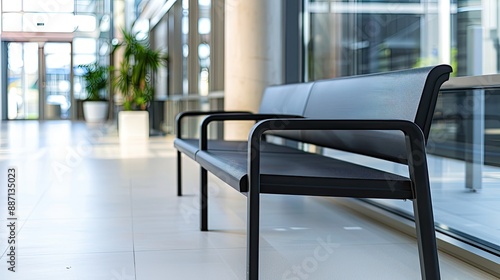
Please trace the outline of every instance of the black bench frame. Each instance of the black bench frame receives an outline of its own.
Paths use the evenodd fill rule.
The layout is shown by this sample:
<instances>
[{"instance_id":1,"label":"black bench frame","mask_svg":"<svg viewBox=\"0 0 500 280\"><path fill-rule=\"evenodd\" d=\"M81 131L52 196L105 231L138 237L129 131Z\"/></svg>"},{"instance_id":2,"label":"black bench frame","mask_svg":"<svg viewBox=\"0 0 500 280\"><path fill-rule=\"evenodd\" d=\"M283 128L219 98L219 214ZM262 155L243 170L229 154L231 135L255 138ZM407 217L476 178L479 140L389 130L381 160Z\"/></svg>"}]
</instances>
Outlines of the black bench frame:
<instances>
[{"instance_id":1,"label":"black bench frame","mask_svg":"<svg viewBox=\"0 0 500 280\"><path fill-rule=\"evenodd\" d=\"M246 112L188 112L180 114L177 119L178 137L182 135L180 129L182 119L188 116L209 115L201 122L198 154L208 151L208 126L211 122L218 121L244 120L259 121L250 131L247 146L247 151L234 151L240 159L246 158L248 189L243 192L241 186L234 186L231 182L225 181L247 196L247 279L256 280L259 276L259 231L260 209L260 193L300 195L369 198L411 199L413 203L422 279L440 279L438 258L425 147L430 125L430 119L426 120L426 127L422 128L412 121L393 119L370 119L366 120L340 119L318 119L304 118L298 115L283 115L253 114ZM262 140L266 132L273 131L307 131L335 130L362 131L401 131L405 134L407 164L409 169L409 185L403 185L388 178L385 183L391 187L378 187L371 178L358 177L354 180L342 178L331 178L336 185L323 186L319 179L309 178L308 185L295 184L291 179L284 178L278 183L287 187L272 186L269 182L265 182L266 174L261 172L262 152ZM196 160L200 165L200 202L201 206L200 219L200 227L202 231L208 230L208 206L207 168L218 177L218 168L197 159ZM181 152L178 150L178 194L181 195ZM442 83L449 78L445 72L437 81L434 90L436 95ZM435 104L435 99L431 102L430 109L432 114ZM211 154L204 153L205 161L210 159ZM449 65L448 72L452 72ZM218 157L214 153L213 158Z\"/></svg>"},{"instance_id":2,"label":"black bench frame","mask_svg":"<svg viewBox=\"0 0 500 280\"><path fill-rule=\"evenodd\" d=\"M192 117L206 116L212 114L252 114L248 111L191 111L181 112L181 113L177 114L176 119L176 133L177 139L182 139L182 133L183 135L182 126L182 122L185 118ZM182 197L182 153L179 151L177 151L177 195Z\"/></svg>"}]
</instances>

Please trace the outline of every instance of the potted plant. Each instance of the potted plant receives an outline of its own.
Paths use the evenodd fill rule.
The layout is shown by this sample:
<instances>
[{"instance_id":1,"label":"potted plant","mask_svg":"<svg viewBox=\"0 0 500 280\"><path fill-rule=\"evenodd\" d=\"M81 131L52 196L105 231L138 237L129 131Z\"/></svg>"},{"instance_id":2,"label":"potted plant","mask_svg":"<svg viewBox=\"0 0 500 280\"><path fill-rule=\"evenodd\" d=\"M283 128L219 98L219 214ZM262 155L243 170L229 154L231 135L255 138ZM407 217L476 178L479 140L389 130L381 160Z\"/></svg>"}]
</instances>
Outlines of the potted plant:
<instances>
[{"instance_id":1,"label":"potted plant","mask_svg":"<svg viewBox=\"0 0 500 280\"><path fill-rule=\"evenodd\" d=\"M96 62L91 64L79 65L78 67L82 69L83 73L82 77L85 83L84 87L87 93L87 97L83 103L84 118L88 122L101 122L106 120L108 113L108 102L105 97L105 94L101 95L101 92L107 87L109 74L109 67L101 65Z\"/></svg>"},{"instance_id":2,"label":"potted plant","mask_svg":"<svg viewBox=\"0 0 500 280\"><path fill-rule=\"evenodd\" d=\"M122 95L123 99L123 107L124 111L119 112L118 119L118 127L120 139L135 138L145 138L149 137L149 113L146 111L149 104L153 99L154 95L154 86L152 82L152 78L161 65L168 60L168 56L160 51L151 49L147 39L138 39L138 33L133 33L122 29L123 41L115 47L115 51L119 48L123 48L123 58L115 74L113 85Z\"/></svg>"}]
</instances>

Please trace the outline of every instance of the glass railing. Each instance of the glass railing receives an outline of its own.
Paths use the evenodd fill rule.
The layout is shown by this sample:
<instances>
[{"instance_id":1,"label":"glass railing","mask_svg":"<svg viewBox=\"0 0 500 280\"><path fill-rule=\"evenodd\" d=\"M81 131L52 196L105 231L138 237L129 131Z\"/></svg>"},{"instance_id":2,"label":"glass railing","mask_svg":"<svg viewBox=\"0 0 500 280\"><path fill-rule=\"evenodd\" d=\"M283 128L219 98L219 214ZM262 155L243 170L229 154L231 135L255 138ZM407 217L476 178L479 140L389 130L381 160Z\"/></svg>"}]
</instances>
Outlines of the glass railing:
<instances>
[{"instance_id":1,"label":"glass railing","mask_svg":"<svg viewBox=\"0 0 500 280\"><path fill-rule=\"evenodd\" d=\"M165 107L166 113L164 122L161 129L168 134L175 134L175 119L178 113L188 111L211 111L224 110L224 92L212 92L205 96L195 95L174 95L167 98L165 102ZM183 125L182 129L183 133L182 137L189 138L195 138L199 137L199 124L205 116L198 117L191 117L183 121ZM215 138L222 138L223 128L223 123L217 123L209 127L209 136Z\"/></svg>"},{"instance_id":2,"label":"glass railing","mask_svg":"<svg viewBox=\"0 0 500 280\"><path fill-rule=\"evenodd\" d=\"M468 243L479 247L496 255L500 255L500 77L496 75L491 76L454 78L444 85L438 99L427 146L429 168L435 219L438 230ZM413 212L412 205L410 201L399 201L375 200L386 208L411 217ZM388 166L392 171L396 170L404 174L405 169L395 165Z\"/></svg>"}]
</instances>

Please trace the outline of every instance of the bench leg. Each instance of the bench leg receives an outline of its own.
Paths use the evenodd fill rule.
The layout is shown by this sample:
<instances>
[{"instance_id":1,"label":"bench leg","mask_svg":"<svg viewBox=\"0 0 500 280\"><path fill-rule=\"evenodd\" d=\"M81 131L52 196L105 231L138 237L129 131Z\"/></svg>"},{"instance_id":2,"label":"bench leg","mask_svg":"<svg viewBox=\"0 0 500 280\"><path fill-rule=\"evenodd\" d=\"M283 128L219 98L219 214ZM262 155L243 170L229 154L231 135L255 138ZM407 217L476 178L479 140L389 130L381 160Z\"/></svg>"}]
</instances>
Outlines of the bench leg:
<instances>
[{"instance_id":1,"label":"bench leg","mask_svg":"<svg viewBox=\"0 0 500 280\"><path fill-rule=\"evenodd\" d=\"M201 171L200 176L200 230L203 231L208 231L208 197L207 176L207 170L203 168L200 168Z\"/></svg>"},{"instance_id":2,"label":"bench leg","mask_svg":"<svg viewBox=\"0 0 500 280\"><path fill-rule=\"evenodd\" d=\"M417 198L413 201L415 221L416 225L418 246L422 279L425 280L440 280L440 275L435 230L432 208L430 200L430 196L418 197L417 193Z\"/></svg>"},{"instance_id":3,"label":"bench leg","mask_svg":"<svg viewBox=\"0 0 500 280\"><path fill-rule=\"evenodd\" d=\"M440 276L438 255L432 204L430 186L425 148L423 143L422 136L416 137L418 135L408 135L407 148L409 157L408 158L409 173L410 177L413 182L413 186L415 197L413 200L413 205L416 230L420 262L421 276L423 280L439 280Z\"/></svg>"},{"instance_id":4,"label":"bench leg","mask_svg":"<svg viewBox=\"0 0 500 280\"><path fill-rule=\"evenodd\" d=\"M248 195L247 202L247 266L247 270L246 272L247 276L246 280L258 280L259 276L259 230L260 200L259 193L252 193L251 190Z\"/></svg>"},{"instance_id":5,"label":"bench leg","mask_svg":"<svg viewBox=\"0 0 500 280\"><path fill-rule=\"evenodd\" d=\"M177 151L177 194L178 196L182 196L182 171L181 166L182 160L182 156L181 152Z\"/></svg>"}]
</instances>

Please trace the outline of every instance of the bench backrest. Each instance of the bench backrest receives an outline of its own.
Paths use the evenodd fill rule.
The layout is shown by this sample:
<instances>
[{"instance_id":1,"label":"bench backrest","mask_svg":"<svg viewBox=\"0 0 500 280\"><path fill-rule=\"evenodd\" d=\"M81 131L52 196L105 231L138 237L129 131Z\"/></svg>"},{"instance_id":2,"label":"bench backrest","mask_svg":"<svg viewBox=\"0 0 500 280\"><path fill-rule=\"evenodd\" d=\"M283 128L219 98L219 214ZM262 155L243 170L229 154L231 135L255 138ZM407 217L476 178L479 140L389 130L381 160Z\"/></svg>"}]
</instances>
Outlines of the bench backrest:
<instances>
[{"instance_id":1,"label":"bench backrest","mask_svg":"<svg viewBox=\"0 0 500 280\"><path fill-rule=\"evenodd\" d=\"M291 115L304 116L304 111L313 85L312 81L308 83L288 84L284 85L272 86L267 87L264 92L259 109L259 113L265 114L280 115L286 114L287 115ZM276 135L292 139L300 139L301 133L300 131L282 131Z\"/></svg>"},{"instance_id":2,"label":"bench backrest","mask_svg":"<svg viewBox=\"0 0 500 280\"><path fill-rule=\"evenodd\" d=\"M422 130L427 140L439 90L442 84L447 80L452 69L447 64L439 66L389 72L317 81L310 83L269 87L264 95L261 105L261 111L266 113L293 114L301 115L307 118L331 119L404 120L411 121L417 124ZM398 162L406 163L406 149L404 135L400 132L370 131L302 131L297 133L281 135L300 141L371 156Z\"/></svg>"},{"instance_id":3,"label":"bench backrest","mask_svg":"<svg viewBox=\"0 0 500 280\"><path fill-rule=\"evenodd\" d=\"M270 86L265 89L261 102L259 110L259 113L268 114L281 114L298 115L303 116L305 108L313 84L311 81L310 83L290 84L275 86Z\"/></svg>"}]
</instances>

